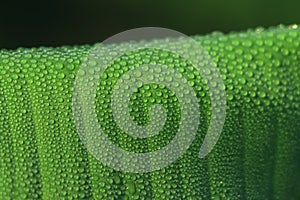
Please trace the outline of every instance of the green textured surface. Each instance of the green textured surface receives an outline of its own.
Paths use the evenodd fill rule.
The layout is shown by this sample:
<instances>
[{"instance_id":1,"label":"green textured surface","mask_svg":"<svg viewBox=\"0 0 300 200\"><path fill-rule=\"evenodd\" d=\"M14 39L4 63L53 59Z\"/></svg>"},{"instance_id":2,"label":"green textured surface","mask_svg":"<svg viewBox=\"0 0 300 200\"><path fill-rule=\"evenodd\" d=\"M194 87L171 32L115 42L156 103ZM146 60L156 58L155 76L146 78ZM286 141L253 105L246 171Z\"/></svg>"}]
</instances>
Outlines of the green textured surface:
<instances>
[{"instance_id":1,"label":"green textured surface","mask_svg":"<svg viewBox=\"0 0 300 200\"><path fill-rule=\"evenodd\" d=\"M19 49L14 51L0 50L0 199L168 199L300 199L300 152L299 148L300 132L300 29L294 26L289 28L283 26L264 30L250 30L246 32L224 35L217 33L205 36L193 36L207 50L217 64L226 87L227 99L227 115L223 131L217 144L209 155L203 159L198 159L198 152L208 126L210 103L206 85L191 66L174 55L155 50L151 51L142 50L133 55L122 56L126 62L119 60L109 68L107 75L117 73L121 74L128 70L132 64L143 64L157 60L181 71L193 86L199 99L200 109L203 115L196 139L185 154L178 160L166 168L151 173L135 174L119 172L105 166L96 160L84 147L77 133L72 112L72 90L76 73L82 61L86 57L92 46L76 46L72 47ZM177 128L179 104L168 89L154 84L140 88L132 101L132 115L138 124L147 124L149 120L147 113L151 102L161 102L168 111L169 120L164 131L156 137L146 140L132 139L119 130L112 121L111 112L107 112L109 99L101 97L109 90L108 85L118 79L112 75L110 79L102 78L99 84L97 102L98 119L108 130L109 137L122 148L134 151L150 151L169 142Z\"/></svg>"}]
</instances>

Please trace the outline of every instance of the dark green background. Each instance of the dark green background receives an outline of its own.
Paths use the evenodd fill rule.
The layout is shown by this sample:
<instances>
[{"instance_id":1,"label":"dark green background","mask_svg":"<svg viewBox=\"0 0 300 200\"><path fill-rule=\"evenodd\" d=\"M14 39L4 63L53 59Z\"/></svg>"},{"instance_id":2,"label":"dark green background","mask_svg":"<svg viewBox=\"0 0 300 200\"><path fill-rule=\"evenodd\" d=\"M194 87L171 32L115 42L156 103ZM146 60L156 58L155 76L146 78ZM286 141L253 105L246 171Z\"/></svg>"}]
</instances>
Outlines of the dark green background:
<instances>
[{"instance_id":1,"label":"dark green background","mask_svg":"<svg viewBox=\"0 0 300 200\"><path fill-rule=\"evenodd\" d=\"M19 47L71 45L78 44L90 44L102 41L108 37L124 30L140 27L149 26L156 26L174 29L188 35L201 34L205 34L215 30L225 32L234 31L261 26L267 27L280 24L290 24L299 23L300 19L300 0L293 1L289 0L285 1L279 0L208 0L204 1L200 0L192 0L188 1L180 0L147 0L107 1L95 0L69 1L65 0L57 1L24 1L9 1L0 3L0 48L7 48L11 49Z\"/></svg>"}]
</instances>

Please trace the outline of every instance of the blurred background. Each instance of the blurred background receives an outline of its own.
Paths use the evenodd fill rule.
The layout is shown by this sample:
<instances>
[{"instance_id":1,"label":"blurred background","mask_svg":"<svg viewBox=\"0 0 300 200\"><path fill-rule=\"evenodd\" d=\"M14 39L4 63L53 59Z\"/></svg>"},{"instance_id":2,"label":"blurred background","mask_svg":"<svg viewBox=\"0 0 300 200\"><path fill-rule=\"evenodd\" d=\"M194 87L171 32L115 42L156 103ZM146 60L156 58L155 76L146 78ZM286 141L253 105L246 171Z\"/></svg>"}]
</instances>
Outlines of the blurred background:
<instances>
[{"instance_id":1,"label":"blurred background","mask_svg":"<svg viewBox=\"0 0 300 200\"><path fill-rule=\"evenodd\" d=\"M209 0L205 1L197 0L191 0L187 1L179 0L159 0L144 1L138 0L116 1L86 0L82 1L72 0L74 1L62 0L57 2L53 1L15 1L11 0L0 4L0 48L13 49L20 47L49 46L91 44L102 41L108 37L125 30L139 27L152 26L163 27L173 29L188 35L202 34L206 34L216 30L224 32L237 31L249 28L253 28L260 26L268 27L280 24L291 24L300 23L300 0L288 0L284 1L278 0Z\"/></svg>"}]
</instances>

